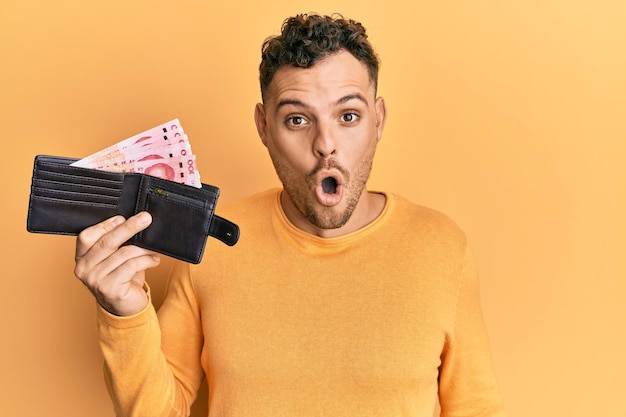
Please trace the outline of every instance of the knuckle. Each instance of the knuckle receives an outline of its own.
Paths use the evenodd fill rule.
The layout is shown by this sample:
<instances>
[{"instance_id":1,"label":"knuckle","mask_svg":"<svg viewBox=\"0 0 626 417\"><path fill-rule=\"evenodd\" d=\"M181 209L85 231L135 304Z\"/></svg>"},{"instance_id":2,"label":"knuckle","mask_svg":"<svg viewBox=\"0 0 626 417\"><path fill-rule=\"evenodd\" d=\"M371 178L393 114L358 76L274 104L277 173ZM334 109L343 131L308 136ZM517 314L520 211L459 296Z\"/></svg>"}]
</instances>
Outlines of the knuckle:
<instances>
[{"instance_id":1,"label":"knuckle","mask_svg":"<svg viewBox=\"0 0 626 417\"><path fill-rule=\"evenodd\" d=\"M116 274L121 277L127 277L129 279L142 270L140 265L139 258L133 257L128 259L117 268Z\"/></svg>"},{"instance_id":2,"label":"knuckle","mask_svg":"<svg viewBox=\"0 0 626 417\"><path fill-rule=\"evenodd\" d=\"M123 245L119 247L118 251L118 255L123 258L128 260L126 262L133 260L129 258L131 258L134 256L136 251L137 247L133 245Z\"/></svg>"},{"instance_id":3,"label":"knuckle","mask_svg":"<svg viewBox=\"0 0 626 417\"><path fill-rule=\"evenodd\" d=\"M88 228L83 230L78 234L77 238L79 241L84 242L89 240L88 238L91 234L91 230L92 229Z\"/></svg>"},{"instance_id":4,"label":"knuckle","mask_svg":"<svg viewBox=\"0 0 626 417\"><path fill-rule=\"evenodd\" d=\"M97 297L100 298L110 300L116 298L115 290L115 286L108 280L102 282L98 282L94 287L93 290Z\"/></svg>"},{"instance_id":5,"label":"knuckle","mask_svg":"<svg viewBox=\"0 0 626 417\"><path fill-rule=\"evenodd\" d=\"M77 240L78 244L87 246L91 246L98 238L99 234L97 230L97 224L96 226L92 226L81 231L77 236Z\"/></svg>"},{"instance_id":6,"label":"knuckle","mask_svg":"<svg viewBox=\"0 0 626 417\"><path fill-rule=\"evenodd\" d=\"M92 269L87 263L84 259L79 259L76 263L74 269L74 275L80 280L86 283L89 277L89 276Z\"/></svg>"},{"instance_id":7,"label":"knuckle","mask_svg":"<svg viewBox=\"0 0 626 417\"><path fill-rule=\"evenodd\" d=\"M78 278L82 280L82 278L84 275L84 267L81 261L77 262L74 268L74 275Z\"/></svg>"},{"instance_id":8,"label":"knuckle","mask_svg":"<svg viewBox=\"0 0 626 417\"><path fill-rule=\"evenodd\" d=\"M123 242L119 242L119 240L115 238L115 236L111 234L104 234L104 235L100 237L96 243L97 246L107 249L115 249L123 244Z\"/></svg>"}]
</instances>

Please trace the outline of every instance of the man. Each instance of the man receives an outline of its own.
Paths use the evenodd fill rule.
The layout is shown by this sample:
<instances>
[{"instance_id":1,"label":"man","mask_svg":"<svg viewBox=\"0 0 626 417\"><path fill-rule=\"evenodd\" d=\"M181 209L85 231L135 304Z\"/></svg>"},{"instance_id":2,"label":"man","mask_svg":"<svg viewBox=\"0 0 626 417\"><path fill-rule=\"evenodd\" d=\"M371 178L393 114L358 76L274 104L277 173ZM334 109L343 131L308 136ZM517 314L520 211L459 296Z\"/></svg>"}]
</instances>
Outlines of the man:
<instances>
[{"instance_id":1,"label":"man","mask_svg":"<svg viewBox=\"0 0 626 417\"><path fill-rule=\"evenodd\" d=\"M477 276L463 233L445 216L389 193L367 191L366 184L386 119L385 101L376 95L379 62L360 23L334 16L301 15L285 20L281 34L264 42L260 71L262 102L255 107L255 121L260 138L267 149L284 188L255 195L225 209L226 215L240 224L241 238L234 248L210 240L201 265L174 264L166 298L157 315L150 302L143 272L160 261L154 253L122 243L150 224L150 216L145 212L125 220L118 216L85 230L77 239L75 274L91 289L99 303L98 330L105 361L105 375L118 416L186 416L205 375L209 385L209 416L432 416L439 400L443 416L504 416L496 387L480 308Z\"/></svg>"}]
</instances>

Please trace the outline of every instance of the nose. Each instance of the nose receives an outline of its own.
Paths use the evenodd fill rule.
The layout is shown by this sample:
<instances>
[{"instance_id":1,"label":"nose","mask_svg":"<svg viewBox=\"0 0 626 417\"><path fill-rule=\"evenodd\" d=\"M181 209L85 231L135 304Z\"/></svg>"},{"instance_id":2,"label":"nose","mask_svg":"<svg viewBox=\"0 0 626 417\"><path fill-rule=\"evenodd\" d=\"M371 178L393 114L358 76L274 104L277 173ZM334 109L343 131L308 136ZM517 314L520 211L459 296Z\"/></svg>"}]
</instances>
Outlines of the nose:
<instances>
[{"instance_id":1,"label":"nose","mask_svg":"<svg viewBox=\"0 0 626 417\"><path fill-rule=\"evenodd\" d=\"M330 126L318 124L315 133L315 137L313 143L313 151L318 158L327 158L334 155L336 152L336 144L334 136Z\"/></svg>"}]
</instances>

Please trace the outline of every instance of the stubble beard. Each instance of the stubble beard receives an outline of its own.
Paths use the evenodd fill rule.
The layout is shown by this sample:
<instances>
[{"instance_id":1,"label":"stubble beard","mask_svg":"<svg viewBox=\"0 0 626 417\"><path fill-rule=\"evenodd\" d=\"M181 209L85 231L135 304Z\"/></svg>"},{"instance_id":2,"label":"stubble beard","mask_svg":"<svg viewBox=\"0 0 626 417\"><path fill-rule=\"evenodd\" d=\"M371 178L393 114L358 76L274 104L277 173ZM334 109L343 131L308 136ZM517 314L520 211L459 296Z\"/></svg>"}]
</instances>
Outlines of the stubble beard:
<instances>
[{"instance_id":1,"label":"stubble beard","mask_svg":"<svg viewBox=\"0 0 626 417\"><path fill-rule=\"evenodd\" d=\"M315 227L326 230L341 228L350 220L357 206L364 191L372 169L374 155L370 155L360 163L352 176L341 166L333 160L321 161L319 165L303 179L278 161L272 158L276 171L285 191L290 199L303 216ZM342 174L344 183L343 200L339 205L330 207L322 206L317 200L312 191L315 187L313 180L319 170L333 168L339 170ZM338 207L345 203L344 208Z\"/></svg>"}]
</instances>

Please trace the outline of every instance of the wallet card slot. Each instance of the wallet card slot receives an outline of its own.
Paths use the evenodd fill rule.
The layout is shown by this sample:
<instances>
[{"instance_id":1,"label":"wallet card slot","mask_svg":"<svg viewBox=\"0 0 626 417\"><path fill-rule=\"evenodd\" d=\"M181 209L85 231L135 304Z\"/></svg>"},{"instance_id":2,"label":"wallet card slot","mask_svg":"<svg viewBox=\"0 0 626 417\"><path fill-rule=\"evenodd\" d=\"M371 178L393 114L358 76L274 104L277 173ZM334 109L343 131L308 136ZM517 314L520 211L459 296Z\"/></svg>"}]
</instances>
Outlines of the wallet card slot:
<instances>
[{"instance_id":1,"label":"wallet card slot","mask_svg":"<svg viewBox=\"0 0 626 417\"><path fill-rule=\"evenodd\" d=\"M93 194L118 198L122 191L118 188L103 187L98 185L92 185L76 183L39 179L33 179L32 184L33 188L37 190L43 189L44 190L49 190L73 192Z\"/></svg>"},{"instance_id":2,"label":"wallet card slot","mask_svg":"<svg viewBox=\"0 0 626 417\"><path fill-rule=\"evenodd\" d=\"M114 182L119 182L123 177L123 173L72 166L71 163L76 162L76 159L70 158L63 158L39 155L41 156L36 156L34 169L36 173L52 173L63 174L71 176L77 176L81 178L97 179Z\"/></svg>"},{"instance_id":3,"label":"wallet card slot","mask_svg":"<svg viewBox=\"0 0 626 417\"><path fill-rule=\"evenodd\" d=\"M65 234L75 235L84 229L116 214L116 204L88 203L51 198L31 195L27 225L27 230L31 232Z\"/></svg>"},{"instance_id":4,"label":"wallet card slot","mask_svg":"<svg viewBox=\"0 0 626 417\"><path fill-rule=\"evenodd\" d=\"M117 208L117 200L105 201L88 201L88 199L83 198L77 199L67 198L66 199L67 195L52 196L48 195L39 195L33 194L31 198L35 204L38 200L39 201L43 202L39 204L46 204L50 203L61 204L68 206L76 205L77 206L86 207L95 206L107 208ZM81 196L85 196L82 193Z\"/></svg>"},{"instance_id":5,"label":"wallet card slot","mask_svg":"<svg viewBox=\"0 0 626 417\"><path fill-rule=\"evenodd\" d=\"M35 179L45 180L75 184L98 186L113 189L121 189L121 181L112 179L69 174L56 172L39 170L35 172Z\"/></svg>"},{"instance_id":6,"label":"wallet card slot","mask_svg":"<svg viewBox=\"0 0 626 417\"><path fill-rule=\"evenodd\" d=\"M96 203L113 205L117 206L118 197L99 194L61 190L37 187L33 187L33 195L37 197L42 197L56 199L56 200L73 201L87 203Z\"/></svg>"}]
</instances>

